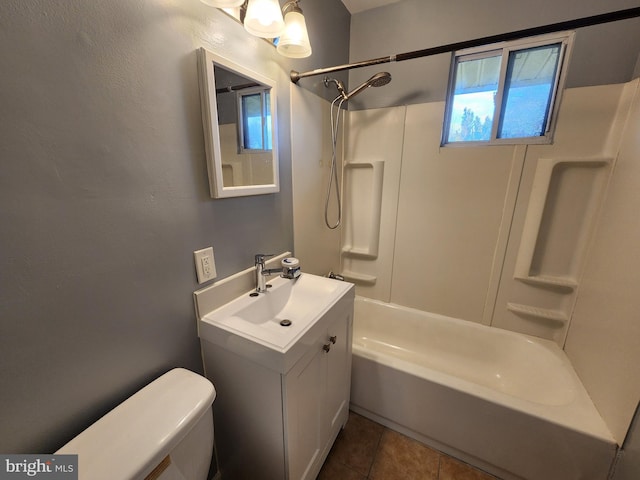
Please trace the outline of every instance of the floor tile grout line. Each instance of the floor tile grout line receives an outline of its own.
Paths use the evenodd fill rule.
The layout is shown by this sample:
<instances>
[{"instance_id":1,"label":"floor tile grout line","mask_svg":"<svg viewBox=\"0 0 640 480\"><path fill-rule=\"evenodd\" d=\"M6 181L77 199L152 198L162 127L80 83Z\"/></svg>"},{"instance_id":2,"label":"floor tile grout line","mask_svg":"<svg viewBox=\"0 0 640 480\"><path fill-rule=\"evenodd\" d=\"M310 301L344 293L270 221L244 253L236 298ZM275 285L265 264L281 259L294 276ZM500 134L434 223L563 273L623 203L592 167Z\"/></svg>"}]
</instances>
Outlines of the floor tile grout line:
<instances>
[{"instance_id":1,"label":"floor tile grout line","mask_svg":"<svg viewBox=\"0 0 640 480\"><path fill-rule=\"evenodd\" d=\"M388 427L384 427L379 435L375 450L374 449L374 454L370 465L366 476L366 480L370 480L371 472L374 464L379 453L380 447L382 440L382 438L384 434Z\"/></svg>"},{"instance_id":2,"label":"floor tile grout line","mask_svg":"<svg viewBox=\"0 0 640 480\"><path fill-rule=\"evenodd\" d=\"M374 448L368 452L373 450L373 454L370 458L366 470L360 470L355 468L347 461L340 461L334 460L339 465L356 475L359 480L373 480L373 467L377 461L382 461L380 455L382 455L383 441L383 437L392 433L396 433L401 436L407 436L401 433L379 424L378 425L381 429L377 437ZM438 480L446 478L444 470L448 470L446 466L448 457L452 459L454 463L462 465L471 472L479 472L484 480L500 480L500 478L489 473L464 461L424 444L416 439L411 439L411 437L406 437L412 442L421 444L433 452L437 454L437 468L432 480ZM363 417L366 421L377 423ZM343 431L346 427L346 422L343 428ZM329 460L329 454L325 462Z\"/></svg>"}]
</instances>

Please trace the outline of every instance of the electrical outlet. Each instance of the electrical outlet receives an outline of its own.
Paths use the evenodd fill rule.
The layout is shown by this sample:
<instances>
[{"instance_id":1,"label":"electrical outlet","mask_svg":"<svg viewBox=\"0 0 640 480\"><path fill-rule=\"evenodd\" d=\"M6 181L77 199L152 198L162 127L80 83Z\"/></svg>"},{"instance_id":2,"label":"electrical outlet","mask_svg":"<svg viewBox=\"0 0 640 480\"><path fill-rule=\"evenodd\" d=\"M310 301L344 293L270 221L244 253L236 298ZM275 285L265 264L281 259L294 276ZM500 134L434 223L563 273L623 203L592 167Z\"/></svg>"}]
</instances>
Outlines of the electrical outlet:
<instances>
[{"instance_id":1,"label":"electrical outlet","mask_svg":"<svg viewBox=\"0 0 640 480\"><path fill-rule=\"evenodd\" d=\"M201 284L211 280L217 276L216 271L213 250L212 246L201 250L194 251L194 259L196 268L198 283Z\"/></svg>"}]
</instances>

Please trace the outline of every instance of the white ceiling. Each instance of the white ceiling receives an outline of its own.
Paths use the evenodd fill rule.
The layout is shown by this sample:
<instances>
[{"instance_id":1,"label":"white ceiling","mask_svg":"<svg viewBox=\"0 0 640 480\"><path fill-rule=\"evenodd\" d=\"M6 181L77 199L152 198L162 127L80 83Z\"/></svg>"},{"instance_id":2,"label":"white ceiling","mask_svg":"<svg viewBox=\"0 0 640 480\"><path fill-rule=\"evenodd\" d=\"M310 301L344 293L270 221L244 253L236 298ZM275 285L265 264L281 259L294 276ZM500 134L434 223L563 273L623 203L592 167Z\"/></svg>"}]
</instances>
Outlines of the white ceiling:
<instances>
[{"instance_id":1,"label":"white ceiling","mask_svg":"<svg viewBox=\"0 0 640 480\"><path fill-rule=\"evenodd\" d=\"M389 4L396 3L402 0L342 0L343 3L347 8L351 14L357 13Z\"/></svg>"}]
</instances>

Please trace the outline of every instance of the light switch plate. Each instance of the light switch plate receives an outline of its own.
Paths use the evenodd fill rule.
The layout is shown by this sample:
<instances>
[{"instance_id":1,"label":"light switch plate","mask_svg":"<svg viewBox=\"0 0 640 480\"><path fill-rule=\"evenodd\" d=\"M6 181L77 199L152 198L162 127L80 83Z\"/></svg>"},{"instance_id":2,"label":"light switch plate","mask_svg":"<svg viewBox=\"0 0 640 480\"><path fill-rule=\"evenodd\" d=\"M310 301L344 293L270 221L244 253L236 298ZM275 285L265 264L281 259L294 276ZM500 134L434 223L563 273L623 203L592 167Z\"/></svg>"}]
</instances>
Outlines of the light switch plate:
<instances>
[{"instance_id":1,"label":"light switch plate","mask_svg":"<svg viewBox=\"0 0 640 480\"><path fill-rule=\"evenodd\" d=\"M217 276L215 265L214 256L212 247L194 251L194 259L196 268L198 283L201 284L213 279Z\"/></svg>"}]
</instances>

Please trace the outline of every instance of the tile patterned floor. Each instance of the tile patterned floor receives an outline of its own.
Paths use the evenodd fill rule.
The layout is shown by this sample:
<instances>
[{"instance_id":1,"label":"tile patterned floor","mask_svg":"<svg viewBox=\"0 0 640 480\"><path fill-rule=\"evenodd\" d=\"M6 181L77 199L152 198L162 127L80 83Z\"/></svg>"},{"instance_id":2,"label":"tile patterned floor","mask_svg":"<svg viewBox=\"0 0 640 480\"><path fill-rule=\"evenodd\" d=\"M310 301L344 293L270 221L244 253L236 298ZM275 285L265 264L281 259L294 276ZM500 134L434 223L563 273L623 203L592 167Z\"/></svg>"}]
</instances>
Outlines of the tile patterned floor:
<instances>
[{"instance_id":1,"label":"tile patterned floor","mask_svg":"<svg viewBox=\"0 0 640 480\"><path fill-rule=\"evenodd\" d=\"M376 423L351 411L349 419L345 427L340 433L321 470L317 480L500 480L495 477L472 467L454 458L432 449L416 441Z\"/></svg>"}]
</instances>

